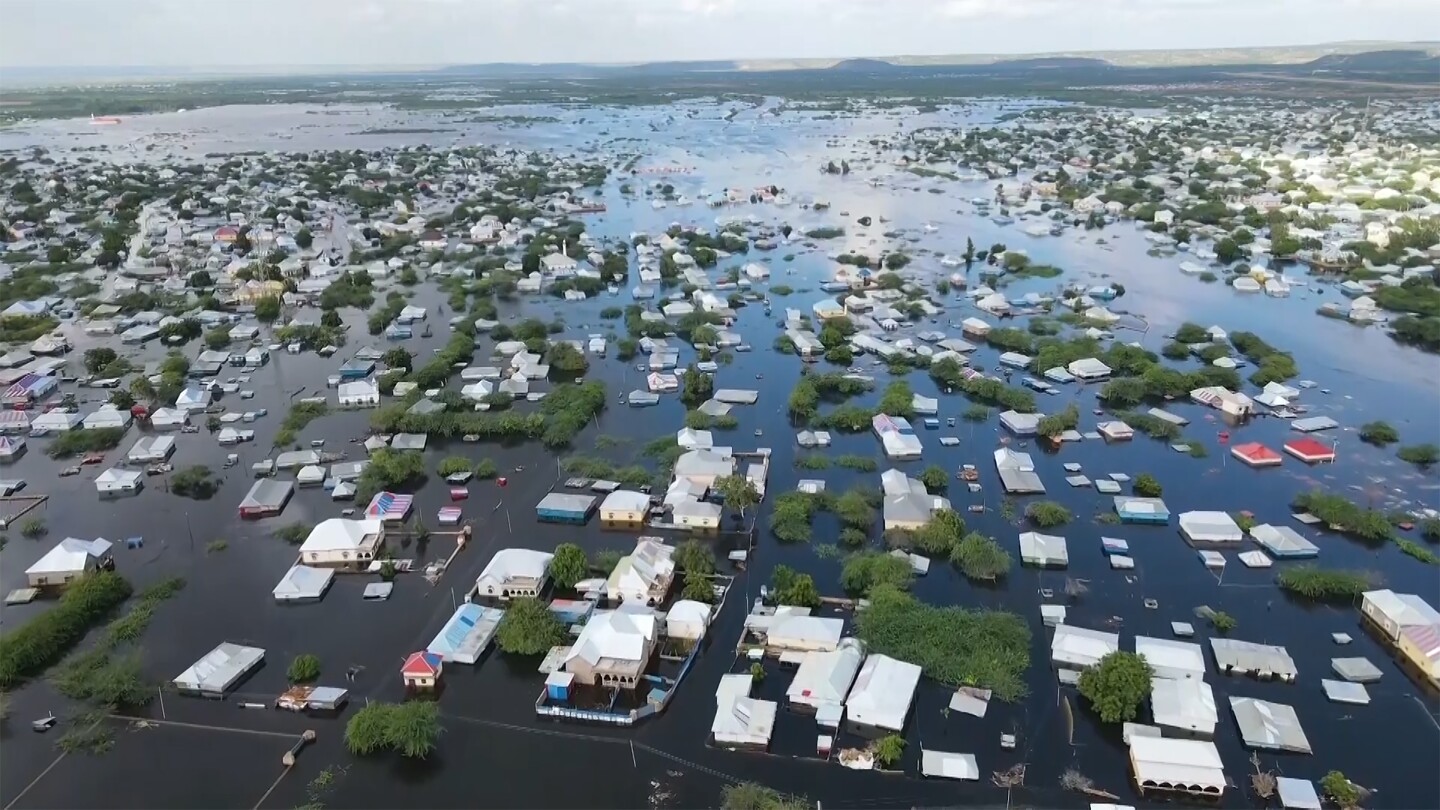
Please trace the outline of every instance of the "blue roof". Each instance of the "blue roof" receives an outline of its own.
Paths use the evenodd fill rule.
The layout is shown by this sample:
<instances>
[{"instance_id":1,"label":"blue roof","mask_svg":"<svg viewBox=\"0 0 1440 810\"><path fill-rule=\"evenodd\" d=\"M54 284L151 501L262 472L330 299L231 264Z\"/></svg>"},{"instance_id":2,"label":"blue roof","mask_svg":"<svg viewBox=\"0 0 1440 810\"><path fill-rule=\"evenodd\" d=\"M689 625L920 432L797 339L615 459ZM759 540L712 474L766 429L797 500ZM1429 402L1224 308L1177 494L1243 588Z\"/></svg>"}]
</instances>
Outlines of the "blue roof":
<instances>
[{"instance_id":1,"label":"blue roof","mask_svg":"<svg viewBox=\"0 0 1440 810\"><path fill-rule=\"evenodd\" d=\"M481 606L471 603L461 606L427 648L431 652L443 655L457 651L485 611Z\"/></svg>"}]
</instances>

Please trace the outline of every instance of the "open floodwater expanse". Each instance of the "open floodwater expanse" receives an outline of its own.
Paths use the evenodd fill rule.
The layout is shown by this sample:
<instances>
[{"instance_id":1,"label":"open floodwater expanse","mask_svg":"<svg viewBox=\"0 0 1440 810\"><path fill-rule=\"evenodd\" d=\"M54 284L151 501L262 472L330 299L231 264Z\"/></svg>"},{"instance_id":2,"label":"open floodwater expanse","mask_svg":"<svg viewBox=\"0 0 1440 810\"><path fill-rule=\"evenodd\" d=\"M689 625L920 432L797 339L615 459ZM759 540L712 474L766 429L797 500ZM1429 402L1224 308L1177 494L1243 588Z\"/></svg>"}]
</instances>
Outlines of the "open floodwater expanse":
<instances>
[{"instance_id":1,"label":"open floodwater expanse","mask_svg":"<svg viewBox=\"0 0 1440 810\"><path fill-rule=\"evenodd\" d=\"M780 563L813 575L822 593L839 596L840 557L814 551L835 542L839 521L821 514L812 545L781 545L766 530L762 503L748 566L738 576L698 660L666 712L626 731L536 719L537 661L490 652L477 667L447 666L439 750L424 762L352 757L343 750L344 713L338 720L236 708L240 701L270 702L285 686L285 663L306 652L325 662L321 683L349 686L353 701L400 698L399 663L433 637L494 552L503 547L629 549L638 533L536 523L533 505L562 478L555 455L538 446L429 442L427 468L451 454L494 458L509 486L476 481L463 508L476 536L433 588L418 573L401 575L389 601L361 601L365 577L342 575L320 604L278 606L270 591L295 558L295 548L270 535L277 525L336 517L342 507L320 489L300 489L280 518L242 523L235 510L292 399L325 393L324 381L355 348L385 342L365 335L364 316L349 311L350 344L332 359L276 352L247 385L258 393L239 409L269 408L253 443L223 449L206 433L177 436L176 468L205 463L225 481L214 499L198 503L150 487L135 498L100 502L92 484L97 468L63 479L39 442L3 475L28 481L25 494L47 494L45 539L10 536L0 569L0 593L24 585L24 571L61 537L145 538L142 549L117 548L117 568L138 587L179 574L189 585L159 610L142 642L147 675L167 682L222 640L264 647L268 663L225 702L166 696L143 712L160 725L115 720L115 746L103 755L59 755L51 735L32 734L29 721L67 707L42 679L17 692L0 732L0 807L296 807L312 800L306 786L327 767L336 775L322 802L331 807L714 807L724 784L751 780L837 808L940 806L1084 806L1086 797L1060 789L1058 776L1073 765L1126 804L1147 804L1133 792L1119 726L1102 726L1071 687L1057 688L1037 592L1084 579L1089 592L1068 601L1068 624L1119 632L1126 650L1137 634L1170 639L1170 622L1192 621L1204 646L1212 632L1192 611L1206 604L1237 619L1231 638L1286 646L1301 672L1293 685L1209 673L1220 715L1215 738L1233 784L1224 806L1256 806L1248 791L1249 759L1227 705L1232 694L1295 706L1315 754L1260 753L1264 769L1315 780L1334 769L1375 790L1368 807L1440 807L1438 706L1363 628L1355 606L1294 602L1272 584L1276 569L1248 570L1232 558L1221 578L1202 566L1174 528L1099 524L1093 517L1111 511L1111 496L1065 485L1062 464L1079 463L1087 476L1153 473L1173 514L1191 510L1252 511L1258 522L1294 526L1320 547L1320 565L1377 571L1388 588L1437 601L1437 572L1388 545L1372 546L1294 523L1288 503L1295 494L1318 486L1366 504L1440 507L1440 480L1358 440L1358 425L1383 418L1414 444L1440 436L1440 359L1394 343L1380 331L1318 317L1314 308L1340 293L1316 282L1281 300L1202 283L1177 270L1183 255L1156 258L1132 223L1038 239L977 214L969 199L989 196L991 183L919 178L876 159L867 139L930 126L987 126L1025 103L995 100L929 114L878 112L870 116L766 115L774 100L753 108L695 102L664 107L495 110L538 122L454 123L443 115L365 107L237 107L130 118L121 126L93 128L78 120L32 124L0 133L0 148L88 149L96 159L153 160L230 152L505 144L566 154L641 154L636 177L613 174L599 195L609 210L585 216L588 233L609 242L740 213L805 229L843 225L844 237L722 259L720 269L760 260L795 293L741 309L734 329L753 347L717 372L716 387L759 389L759 403L735 408L739 428L715 438L738 449L772 448L767 502L805 478L823 478L831 492L878 483L876 473L795 470L796 445L785 407L803 364L771 349L784 307L809 311L835 266L830 254L904 246L915 258L909 271L949 276L934 257L1001 242L1066 271L1060 278L1019 280L1005 289L1010 299L1071 284L1123 283L1127 293L1109 306L1145 328L1116 331L1156 352L1182 321L1253 332L1296 357L1311 414L1336 418L1337 463L1310 468L1289 457L1279 469L1252 470L1232 460L1218 433L1276 448L1295 435L1280 418L1227 427L1206 407L1179 401L1167 408L1190 419L1184 439L1206 443L1210 457L1196 460L1156 440L1068 443L1052 454L1030 445L1049 495L1071 509L1068 571L1016 567L1000 585L978 586L938 559L912 589L924 602L1009 609L1028 619L1033 635L1028 698L1015 705L992 701L986 718L941 714L951 690L922 680L906 733L905 774L851 771L815 758L812 724L781 711L771 754L727 752L705 745L719 677L740 667L733 654L748 606ZM1021 522L1006 523L991 455L1005 433L994 419L922 432L925 460L897 465L912 476L928 465L979 467L981 492L953 483L948 494L969 525L1015 552ZM570 451L630 465L648 442L683 427L684 407L673 395L644 410L617 404L616 395L643 386L643 374L611 355L586 375L606 382L612 403ZM780 186L797 200L826 200L829 211L761 205L717 210L701 205L656 209L618 186L656 181L691 197L726 187ZM624 291L578 303L532 297L501 305L501 317L563 318L566 339L614 329L599 310L631 303ZM1384 672L1365 707L1327 702L1319 683L1338 656L1366 656ZM361 459L370 412L333 412L299 434ZM921 747L976 754L980 782L927 781L917 777ZM1077 403L1082 431L1094 430L1097 387L1072 384L1038 400L1046 414ZM430 308L435 335L404 342L421 364L450 337L434 309L445 297L422 284L412 302ZM939 397L941 424L969 406L917 370L908 378L917 393ZM889 467L873 434L836 434L828 455L864 454ZM1101 535L1128 540L1136 569L1112 572L1100 548ZM435 475L416 495L416 511L430 524L448 493ZM451 540L439 537L396 553L423 562L450 556ZM302 729L319 733L288 775L280 759ZM934 329L979 314L968 301L951 298ZM989 775L1025 762L1025 786L1004 790ZM52 603L3 608L7 631ZM862 402L873 404L890 375L860 358L878 384ZM760 694L773 699L789 680L775 668ZM999 352L981 345L970 362L993 370ZM848 177L821 173L828 159L858 165ZM364 134L369 129L426 127L434 133ZM1004 733L1018 735L1016 750L1000 749ZM1330 642L1337 631L1355 637L1345 648ZM354 684L343 684L344 668L361 667ZM113 459L141 434L133 427ZM220 470L230 451L241 463ZM206 554L216 538L229 549Z\"/></svg>"}]
</instances>

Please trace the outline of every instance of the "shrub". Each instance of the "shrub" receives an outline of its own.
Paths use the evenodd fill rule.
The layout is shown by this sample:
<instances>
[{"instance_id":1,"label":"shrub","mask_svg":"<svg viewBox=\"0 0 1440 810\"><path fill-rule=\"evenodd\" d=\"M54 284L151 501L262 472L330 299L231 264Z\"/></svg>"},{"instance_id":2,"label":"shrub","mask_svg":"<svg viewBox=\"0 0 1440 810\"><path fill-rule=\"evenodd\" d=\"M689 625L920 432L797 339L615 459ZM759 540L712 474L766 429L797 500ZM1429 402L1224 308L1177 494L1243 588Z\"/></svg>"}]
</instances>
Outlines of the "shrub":
<instances>
[{"instance_id":1,"label":"shrub","mask_svg":"<svg viewBox=\"0 0 1440 810\"><path fill-rule=\"evenodd\" d=\"M772 597L777 604L801 607L818 608L821 603L819 594L812 577L808 574L801 574L784 565L777 565L772 573Z\"/></svg>"},{"instance_id":2,"label":"shrub","mask_svg":"<svg viewBox=\"0 0 1440 810\"><path fill-rule=\"evenodd\" d=\"M1156 498L1160 497L1163 493L1163 487L1155 477L1148 473L1142 473L1135 478L1133 485L1133 491L1138 496Z\"/></svg>"},{"instance_id":3,"label":"shrub","mask_svg":"<svg viewBox=\"0 0 1440 810\"><path fill-rule=\"evenodd\" d=\"M443 730L439 722L438 704L427 701L410 701L399 704L371 702L352 715L346 726L344 738L347 749L353 754L362 756L386 750L393 750L408 758L423 758L434 750L437 738Z\"/></svg>"},{"instance_id":4,"label":"shrub","mask_svg":"<svg viewBox=\"0 0 1440 810\"><path fill-rule=\"evenodd\" d=\"M294 658L287 669L287 681L298 684L312 682L319 678L321 671L321 662L317 656L310 654L302 654Z\"/></svg>"},{"instance_id":5,"label":"shrub","mask_svg":"<svg viewBox=\"0 0 1440 810\"><path fill-rule=\"evenodd\" d=\"M1368 572L1341 570L1328 570L1306 565L1286 569L1277 576L1277 582L1282 589L1303 597L1316 600L1354 599L1376 586L1376 577Z\"/></svg>"},{"instance_id":6,"label":"shrub","mask_svg":"<svg viewBox=\"0 0 1440 810\"><path fill-rule=\"evenodd\" d=\"M948 487L950 476L944 469L937 465L931 465L922 471L918 479L931 494L942 492Z\"/></svg>"},{"instance_id":7,"label":"shrub","mask_svg":"<svg viewBox=\"0 0 1440 810\"><path fill-rule=\"evenodd\" d=\"M969 579L992 581L1006 575L1012 566L1012 557L995 540L973 532L964 537L954 548L951 553L951 561Z\"/></svg>"},{"instance_id":8,"label":"shrub","mask_svg":"<svg viewBox=\"0 0 1440 810\"><path fill-rule=\"evenodd\" d=\"M1025 515L1032 523L1042 528L1049 528L1068 523L1073 517L1070 511L1063 506L1053 501L1042 501L1028 505L1025 511Z\"/></svg>"},{"instance_id":9,"label":"shrub","mask_svg":"<svg viewBox=\"0 0 1440 810\"><path fill-rule=\"evenodd\" d=\"M200 464L185 468L171 477L170 485L171 491L180 496L200 500L211 498L219 488L220 482L212 477L214 473L207 467Z\"/></svg>"},{"instance_id":10,"label":"shrub","mask_svg":"<svg viewBox=\"0 0 1440 810\"><path fill-rule=\"evenodd\" d=\"M1383 421L1368 422L1360 428L1359 437L1362 441L1378 446L1383 446L1400 441L1399 432L1391 425Z\"/></svg>"},{"instance_id":11,"label":"shrub","mask_svg":"<svg viewBox=\"0 0 1440 810\"><path fill-rule=\"evenodd\" d=\"M300 545L306 540L314 527L309 524L301 522L295 522L279 528L274 532L276 537L292 545Z\"/></svg>"},{"instance_id":12,"label":"shrub","mask_svg":"<svg viewBox=\"0 0 1440 810\"><path fill-rule=\"evenodd\" d=\"M899 735L889 734L874 743L874 755L876 760L881 766L888 767L899 761L906 745L905 739Z\"/></svg>"},{"instance_id":13,"label":"shrub","mask_svg":"<svg viewBox=\"0 0 1440 810\"><path fill-rule=\"evenodd\" d=\"M36 675L65 655L92 627L130 596L132 592L130 584L116 573L107 571L85 575L70 584L56 607L0 637L0 688L12 687L24 678Z\"/></svg>"},{"instance_id":14,"label":"shrub","mask_svg":"<svg viewBox=\"0 0 1440 810\"><path fill-rule=\"evenodd\" d=\"M1339 771L1329 771L1320 781L1320 787L1323 794L1345 810L1358 807L1362 799L1361 790Z\"/></svg>"},{"instance_id":15,"label":"shrub","mask_svg":"<svg viewBox=\"0 0 1440 810\"><path fill-rule=\"evenodd\" d=\"M1228 614L1222 611L1217 611L1210 614L1210 622L1215 629L1222 634L1227 633L1238 626L1238 621Z\"/></svg>"},{"instance_id":16,"label":"shrub","mask_svg":"<svg viewBox=\"0 0 1440 810\"><path fill-rule=\"evenodd\" d=\"M1103 656L1097 665L1085 669L1081 674L1078 685L1079 693L1088 700L1103 722L1114 723L1131 721L1136 717L1140 706L1150 693L1153 671L1144 658L1133 652L1117 651Z\"/></svg>"},{"instance_id":17,"label":"shrub","mask_svg":"<svg viewBox=\"0 0 1440 810\"><path fill-rule=\"evenodd\" d=\"M1396 455L1403 461L1423 467L1428 467L1440 462L1440 446L1428 443L1424 444L1401 447Z\"/></svg>"},{"instance_id":18,"label":"shrub","mask_svg":"<svg viewBox=\"0 0 1440 810\"><path fill-rule=\"evenodd\" d=\"M879 552L863 552L851 556L844 565L840 578L841 584L846 592L855 595L865 595L878 585L888 585L900 588L909 588L914 573L909 560Z\"/></svg>"},{"instance_id":19,"label":"shrub","mask_svg":"<svg viewBox=\"0 0 1440 810\"><path fill-rule=\"evenodd\" d=\"M520 598L512 601L501 620L496 632L497 646L506 653L521 655L537 655L548 652L550 648L564 643L567 636L564 626L546 604L534 598Z\"/></svg>"}]
</instances>

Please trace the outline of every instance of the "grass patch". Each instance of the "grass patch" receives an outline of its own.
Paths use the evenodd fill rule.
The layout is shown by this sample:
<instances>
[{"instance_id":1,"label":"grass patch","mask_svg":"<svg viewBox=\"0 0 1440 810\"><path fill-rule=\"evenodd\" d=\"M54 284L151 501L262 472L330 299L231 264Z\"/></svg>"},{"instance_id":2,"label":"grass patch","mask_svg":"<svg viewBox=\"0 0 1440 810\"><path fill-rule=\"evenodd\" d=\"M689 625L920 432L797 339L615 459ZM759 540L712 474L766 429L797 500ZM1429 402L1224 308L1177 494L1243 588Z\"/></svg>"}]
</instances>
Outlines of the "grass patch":
<instances>
[{"instance_id":1,"label":"grass patch","mask_svg":"<svg viewBox=\"0 0 1440 810\"><path fill-rule=\"evenodd\" d=\"M0 637L0 688L10 688L28 677L37 675L62 658L91 628L132 594L132 586L115 572L102 572L84 576L70 585L56 607Z\"/></svg>"},{"instance_id":2,"label":"grass patch","mask_svg":"<svg viewBox=\"0 0 1440 810\"><path fill-rule=\"evenodd\" d=\"M1335 569L1323 569L1312 566L1298 566L1281 572L1277 577L1277 582L1281 588L1299 596L1315 600L1341 600L1358 598L1362 593L1375 587L1379 579L1370 572Z\"/></svg>"},{"instance_id":3,"label":"grass patch","mask_svg":"<svg viewBox=\"0 0 1440 810\"><path fill-rule=\"evenodd\" d=\"M875 472L878 468L878 463L873 459L865 456L849 454L840 456L834 460L835 465L842 468L854 470L862 472Z\"/></svg>"}]
</instances>

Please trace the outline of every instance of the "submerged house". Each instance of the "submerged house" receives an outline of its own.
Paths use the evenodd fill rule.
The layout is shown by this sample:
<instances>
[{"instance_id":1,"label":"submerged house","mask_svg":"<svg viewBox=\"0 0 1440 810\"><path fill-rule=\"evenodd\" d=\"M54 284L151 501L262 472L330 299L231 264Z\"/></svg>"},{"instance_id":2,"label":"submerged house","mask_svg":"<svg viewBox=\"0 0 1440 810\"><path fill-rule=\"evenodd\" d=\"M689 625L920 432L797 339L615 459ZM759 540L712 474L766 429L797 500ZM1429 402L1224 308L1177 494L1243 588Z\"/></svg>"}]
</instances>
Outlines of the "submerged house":
<instances>
[{"instance_id":1,"label":"submerged house","mask_svg":"<svg viewBox=\"0 0 1440 810\"><path fill-rule=\"evenodd\" d=\"M716 711L710 733L711 742L718 746L732 749L767 750L773 732L778 709L776 702L750 698L755 679L748 673L723 675L716 694Z\"/></svg>"},{"instance_id":2,"label":"submerged house","mask_svg":"<svg viewBox=\"0 0 1440 810\"><path fill-rule=\"evenodd\" d=\"M994 451L995 464L1005 492L1012 494L1044 494L1045 488L1035 469L1034 463L1029 454L1003 447Z\"/></svg>"},{"instance_id":3,"label":"submerged house","mask_svg":"<svg viewBox=\"0 0 1440 810\"><path fill-rule=\"evenodd\" d=\"M65 538L25 571L28 585L33 588L61 587L90 572L112 568L114 563L112 542L101 538L89 541L73 538Z\"/></svg>"},{"instance_id":4,"label":"submerged house","mask_svg":"<svg viewBox=\"0 0 1440 810\"><path fill-rule=\"evenodd\" d=\"M609 686L633 689L641 684L643 675L654 650L657 636L657 619L652 611L623 608L617 610L597 611L585 625L564 661L564 667L579 684Z\"/></svg>"},{"instance_id":5,"label":"submerged house","mask_svg":"<svg viewBox=\"0 0 1440 810\"><path fill-rule=\"evenodd\" d=\"M1151 679L1150 701L1154 723L1163 729L1173 731L1183 735L1212 736L1218 721L1218 716L1213 689L1201 679L1170 679L1156 676Z\"/></svg>"},{"instance_id":6,"label":"submerged house","mask_svg":"<svg viewBox=\"0 0 1440 810\"><path fill-rule=\"evenodd\" d=\"M549 565L553 557L553 553L517 548L498 550L476 581L475 592L477 596L505 601L514 598L539 596L548 580Z\"/></svg>"},{"instance_id":7,"label":"submerged house","mask_svg":"<svg viewBox=\"0 0 1440 810\"><path fill-rule=\"evenodd\" d=\"M634 550L620 560L606 581L606 595L612 601L621 601L656 606L663 602L673 583L676 571L673 558L674 548L655 538L639 538Z\"/></svg>"},{"instance_id":8,"label":"submerged house","mask_svg":"<svg viewBox=\"0 0 1440 810\"><path fill-rule=\"evenodd\" d=\"M1199 797L1216 798L1222 796L1229 783L1218 750L1213 742L1137 735L1131 735L1128 744L1131 767L1136 788L1142 796L1152 793L1169 794L1182 794Z\"/></svg>"},{"instance_id":9,"label":"submerged house","mask_svg":"<svg viewBox=\"0 0 1440 810\"><path fill-rule=\"evenodd\" d=\"M921 674L921 667L883 655L875 654L867 657L845 703L848 720L856 725L898 733L903 730Z\"/></svg>"},{"instance_id":10,"label":"submerged house","mask_svg":"<svg viewBox=\"0 0 1440 810\"><path fill-rule=\"evenodd\" d=\"M193 664L173 680L174 687L181 693L213 698L221 698L250 673L263 664L265 653L264 649L223 642Z\"/></svg>"},{"instance_id":11,"label":"submerged house","mask_svg":"<svg viewBox=\"0 0 1440 810\"><path fill-rule=\"evenodd\" d=\"M864 659L864 652L858 639L846 638L832 651L813 651L805 653L786 693L787 703L793 708L817 712L828 709L832 716L838 714Z\"/></svg>"},{"instance_id":12,"label":"submerged house","mask_svg":"<svg viewBox=\"0 0 1440 810\"><path fill-rule=\"evenodd\" d=\"M317 524L299 549L300 556L306 565L357 568L367 568L383 545L385 533L383 522L375 519L355 520L332 518Z\"/></svg>"}]
</instances>

